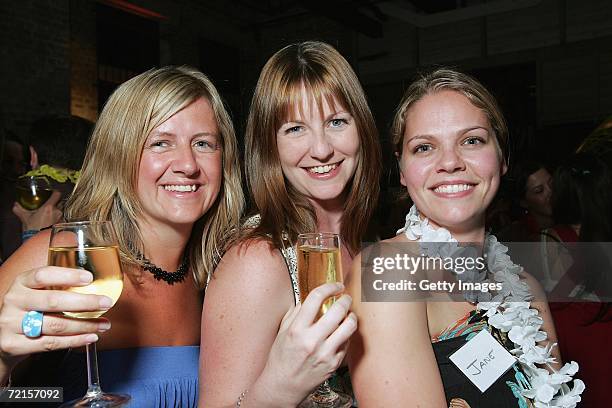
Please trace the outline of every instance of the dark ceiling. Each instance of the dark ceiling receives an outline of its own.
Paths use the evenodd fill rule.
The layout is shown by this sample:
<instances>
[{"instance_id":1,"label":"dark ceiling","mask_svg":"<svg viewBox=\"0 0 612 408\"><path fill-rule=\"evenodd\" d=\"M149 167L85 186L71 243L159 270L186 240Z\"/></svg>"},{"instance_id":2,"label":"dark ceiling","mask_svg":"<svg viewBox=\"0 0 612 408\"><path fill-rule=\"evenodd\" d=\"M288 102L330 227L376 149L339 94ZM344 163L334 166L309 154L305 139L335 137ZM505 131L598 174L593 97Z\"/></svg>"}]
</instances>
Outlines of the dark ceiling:
<instances>
[{"instance_id":1,"label":"dark ceiling","mask_svg":"<svg viewBox=\"0 0 612 408\"><path fill-rule=\"evenodd\" d=\"M396 9L404 10L415 15L428 16L438 13L448 12L456 9L470 7L481 4L485 0L388 0L384 1L378 0L269 0L265 1L253 0L240 0L233 3L239 7L250 11L251 15L254 19L253 24L268 24L280 19L285 19L293 15L309 13L331 19L355 31L373 38L381 38L383 31L383 26L393 14L388 11L383 11L385 7L390 5Z\"/></svg>"}]
</instances>

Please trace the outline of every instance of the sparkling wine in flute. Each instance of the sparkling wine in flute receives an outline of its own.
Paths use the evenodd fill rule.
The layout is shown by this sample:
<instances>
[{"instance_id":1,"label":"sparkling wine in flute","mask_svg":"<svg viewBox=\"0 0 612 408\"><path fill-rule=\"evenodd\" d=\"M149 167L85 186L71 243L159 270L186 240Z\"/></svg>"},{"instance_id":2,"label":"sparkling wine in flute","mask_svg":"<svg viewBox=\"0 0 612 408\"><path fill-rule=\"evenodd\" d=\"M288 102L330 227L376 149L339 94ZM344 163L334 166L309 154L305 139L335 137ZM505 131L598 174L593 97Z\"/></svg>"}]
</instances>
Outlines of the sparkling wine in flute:
<instances>
[{"instance_id":1,"label":"sparkling wine in flute","mask_svg":"<svg viewBox=\"0 0 612 408\"><path fill-rule=\"evenodd\" d=\"M71 268L77 268L89 270L93 275L93 282L87 286L67 288L63 288L73 292L88 294L104 295L112 299L114 305L121 294L123 287L123 282L117 246L101 246L95 247L80 248L76 247L53 247L49 248L49 257L48 261L49 265ZM64 312L65 315L77 318L97 318L103 315L107 311L105 310L89 312Z\"/></svg>"},{"instance_id":2,"label":"sparkling wine in flute","mask_svg":"<svg viewBox=\"0 0 612 408\"><path fill-rule=\"evenodd\" d=\"M303 303L312 290L324 283L343 282L340 248L340 239L338 234L328 233L306 233L298 235L297 246L298 281L300 293L300 299ZM328 381L324 381L303 401L299 404L298 408L348 408L352 406L352 398L346 394L335 392L329 385ZM317 319L327 312L336 300L336 296L332 296L324 301L318 314Z\"/></svg>"},{"instance_id":3,"label":"sparkling wine in flute","mask_svg":"<svg viewBox=\"0 0 612 408\"><path fill-rule=\"evenodd\" d=\"M320 233L322 234L312 234L314 238L302 238L301 246L298 242L297 254L298 274L298 279L301 301L303 302L311 291L315 288L326 283L343 282L341 259L339 243L337 235ZM336 296L332 296L323 303L319 316L327 312L327 311L336 300ZM312 235L310 234L302 234L300 237Z\"/></svg>"}]
</instances>

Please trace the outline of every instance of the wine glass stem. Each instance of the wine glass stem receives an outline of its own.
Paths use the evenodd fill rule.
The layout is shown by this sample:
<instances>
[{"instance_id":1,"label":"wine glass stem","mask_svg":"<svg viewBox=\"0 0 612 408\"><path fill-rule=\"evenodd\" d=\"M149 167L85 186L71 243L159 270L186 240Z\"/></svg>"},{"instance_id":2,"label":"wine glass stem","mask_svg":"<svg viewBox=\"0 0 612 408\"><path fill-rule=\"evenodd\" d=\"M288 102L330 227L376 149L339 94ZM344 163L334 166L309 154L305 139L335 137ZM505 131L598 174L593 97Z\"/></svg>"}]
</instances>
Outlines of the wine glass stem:
<instances>
[{"instance_id":1,"label":"wine glass stem","mask_svg":"<svg viewBox=\"0 0 612 408\"><path fill-rule=\"evenodd\" d=\"M88 372L88 384L87 397L94 397L103 393L100 386L98 368L97 357L96 342L86 345L87 362Z\"/></svg>"},{"instance_id":2,"label":"wine glass stem","mask_svg":"<svg viewBox=\"0 0 612 408\"><path fill-rule=\"evenodd\" d=\"M313 401L317 402L321 407L328 406L333 407L335 402L338 400L338 396L331 388L327 379L321 384L319 385L313 394Z\"/></svg>"}]
</instances>

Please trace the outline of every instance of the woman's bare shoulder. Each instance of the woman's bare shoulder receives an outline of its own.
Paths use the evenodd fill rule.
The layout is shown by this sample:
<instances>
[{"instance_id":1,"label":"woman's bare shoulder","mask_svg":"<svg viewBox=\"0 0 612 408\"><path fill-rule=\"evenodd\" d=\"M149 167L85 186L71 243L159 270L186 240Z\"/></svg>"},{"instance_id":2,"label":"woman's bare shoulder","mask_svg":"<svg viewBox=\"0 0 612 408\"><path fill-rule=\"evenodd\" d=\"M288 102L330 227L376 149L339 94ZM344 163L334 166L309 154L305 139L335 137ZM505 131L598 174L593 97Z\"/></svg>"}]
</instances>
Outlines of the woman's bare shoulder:
<instances>
[{"instance_id":1,"label":"woman's bare shoulder","mask_svg":"<svg viewBox=\"0 0 612 408\"><path fill-rule=\"evenodd\" d=\"M411 240L407 238L405 234L402 233L388 239L380 241L381 244L392 244L397 245L401 244L405 248L409 249L413 252L418 253L419 251L419 242L415 240Z\"/></svg>"},{"instance_id":2,"label":"woman's bare shoulder","mask_svg":"<svg viewBox=\"0 0 612 408\"><path fill-rule=\"evenodd\" d=\"M547 297L541 284L534 276L527 272L528 271L523 270L520 274L521 279L528 285L530 293L533 297L532 301L539 302L546 302Z\"/></svg>"},{"instance_id":3,"label":"woman's bare shoulder","mask_svg":"<svg viewBox=\"0 0 612 408\"><path fill-rule=\"evenodd\" d=\"M268 239L262 238L251 238L253 239L244 240L237 242L228 249L217 266L215 273L229 269L247 269L251 271L255 270L274 269L285 266L284 261L280 252Z\"/></svg>"},{"instance_id":4,"label":"woman's bare shoulder","mask_svg":"<svg viewBox=\"0 0 612 408\"><path fill-rule=\"evenodd\" d=\"M349 283L352 287L352 290L360 291L360 285L357 284L356 280L360 280L366 274L372 274L375 261L379 262L382 259L388 259L390 262L396 259L397 256L404 258L405 254L409 257L419 257L421 252L418 242L409 240L404 234L400 234L394 237L376 242L362 248L361 252L358 253L353 260L352 267L349 274L350 279Z\"/></svg>"},{"instance_id":5,"label":"woman's bare shoulder","mask_svg":"<svg viewBox=\"0 0 612 408\"><path fill-rule=\"evenodd\" d=\"M235 345L247 338L251 341L262 336L266 339L263 343L273 340L283 316L294 303L294 297L291 280L286 266L280 252L266 239L257 239L246 242L242 242L232 245L223 256L211 278L206 289L202 317L202 329L207 328L206 334L202 336L202 341L212 342L220 348L227 349L229 344L224 336L240 336L243 340L232 340L231 344ZM211 339L212 333L221 337ZM243 345L236 348L244 349Z\"/></svg>"},{"instance_id":6,"label":"woman's bare shoulder","mask_svg":"<svg viewBox=\"0 0 612 408\"><path fill-rule=\"evenodd\" d=\"M249 297L258 294L262 296L281 296L285 293L292 293L288 270L280 251L267 239L258 238L238 242L231 246L226 252L217 266L212 276L206 291L207 295L218 292L235 291L247 293Z\"/></svg>"}]
</instances>

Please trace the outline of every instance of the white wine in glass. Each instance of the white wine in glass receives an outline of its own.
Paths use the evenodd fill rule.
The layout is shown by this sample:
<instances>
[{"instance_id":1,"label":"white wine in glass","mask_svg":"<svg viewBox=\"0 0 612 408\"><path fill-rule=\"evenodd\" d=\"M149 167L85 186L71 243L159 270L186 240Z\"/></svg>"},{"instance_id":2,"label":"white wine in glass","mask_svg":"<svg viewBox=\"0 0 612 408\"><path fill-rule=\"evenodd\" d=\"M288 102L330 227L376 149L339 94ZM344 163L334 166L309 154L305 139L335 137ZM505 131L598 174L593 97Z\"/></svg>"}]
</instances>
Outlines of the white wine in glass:
<instances>
[{"instance_id":1,"label":"white wine in glass","mask_svg":"<svg viewBox=\"0 0 612 408\"><path fill-rule=\"evenodd\" d=\"M76 287L68 288L69 291L85 294L89 294L104 295L112 299L114 305L121 294L123 287L123 282L117 246L98 247L84 248L80 250L74 247L65 247L49 248L49 265L59 266L63 267L85 269L94 273L94 281L89 285L82 287ZM107 311L105 310L90 312L64 312L65 315L78 318L97 318L102 316Z\"/></svg>"},{"instance_id":2,"label":"white wine in glass","mask_svg":"<svg viewBox=\"0 0 612 408\"><path fill-rule=\"evenodd\" d=\"M110 221L86 221L82 222L60 223L52 226L48 261L49 265L88 270L93 274L93 283L82 287L56 288L80 293L89 294L105 295L112 299L114 305L121 293L123 286L123 276L121 267L116 234ZM119 407L125 405L130 399L129 395L104 393L100 386L96 349L96 345L93 343L86 346L88 373L88 387L86 395L78 400L66 403L61 407ZM96 318L102 316L107 310L71 312L63 312L68 316L78 318Z\"/></svg>"},{"instance_id":3,"label":"white wine in glass","mask_svg":"<svg viewBox=\"0 0 612 408\"><path fill-rule=\"evenodd\" d=\"M343 282L342 268L340 250L340 238L338 234L328 233L307 233L298 235L297 248L298 282L301 302L304 302L309 293L315 288L326 283ZM333 391L326 380L312 392L298 407L303 408L315 408L319 407L332 408L343 408L352 406L352 398L347 395ZM336 296L332 296L323 302L318 318L328 311L336 300Z\"/></svg>"},{"instance_id":4,"label":"white wine in glass","mask_svg":"<svg viewBox=\"0 0 612 408\"><path fill-rule=\"evenodd\" d=\"M53 191L49 182L45 177L29 176L22 176L17 180L16 189L16 197L18 202L24 209L32 211L41 207L50 197Z\"/></svg>"}]
</instances>

